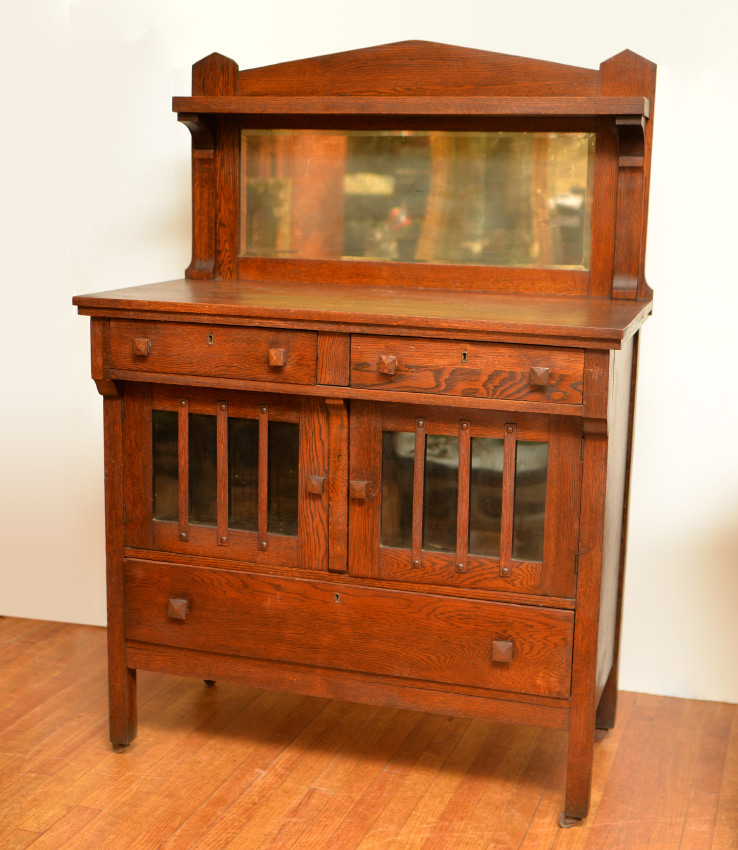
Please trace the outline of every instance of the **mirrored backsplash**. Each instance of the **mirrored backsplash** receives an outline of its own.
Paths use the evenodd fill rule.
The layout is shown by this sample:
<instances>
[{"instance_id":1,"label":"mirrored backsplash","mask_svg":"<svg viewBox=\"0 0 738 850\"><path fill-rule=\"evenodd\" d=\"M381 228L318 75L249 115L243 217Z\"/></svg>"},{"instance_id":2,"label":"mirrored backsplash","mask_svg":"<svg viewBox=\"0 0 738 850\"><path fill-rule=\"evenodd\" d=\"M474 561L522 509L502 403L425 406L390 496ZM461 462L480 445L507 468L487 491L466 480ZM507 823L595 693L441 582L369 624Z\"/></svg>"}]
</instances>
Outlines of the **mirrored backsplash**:
<instances>
[{"instance_id":1,"label":"mirrored backsplash","mask_svg":"<svg viewBox=\"0 0 738 850\"><path fill-rule=\"evenodd\" d=\"M241 256L302 259L398 261L402 262L589 269L595 133L335 130L243 130L241 134L239 239Z\"/></svg>"}]
</instances>

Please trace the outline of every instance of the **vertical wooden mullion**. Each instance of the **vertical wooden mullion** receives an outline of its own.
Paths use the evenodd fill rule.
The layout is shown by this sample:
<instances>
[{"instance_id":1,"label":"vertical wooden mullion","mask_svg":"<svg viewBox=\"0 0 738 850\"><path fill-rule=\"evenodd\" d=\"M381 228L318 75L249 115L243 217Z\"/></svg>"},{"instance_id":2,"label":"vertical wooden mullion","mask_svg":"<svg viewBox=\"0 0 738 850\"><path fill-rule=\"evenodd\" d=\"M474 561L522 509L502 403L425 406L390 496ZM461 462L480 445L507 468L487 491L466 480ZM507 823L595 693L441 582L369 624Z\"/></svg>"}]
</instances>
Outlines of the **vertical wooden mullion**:
<instances>
[{"instance_id":1,"label":"vertical wooden mullion","mask_svg":"<svg viewBox=\"0 0 738 850\"><path fill-rule=\"evenodd\" d=\"M180 399L178 415L178 521L179 525L178 534L180 541L188 541L189 537L189 420L188 399Z\"/></svg>"},{"instance_id":2,"label":"vertical wooden mullion","mask_svg":"<svg viewBox=\"0 0 738 850\"><path fill-rule=\"evenodd\" d=\"M351 498L349 504L349 572L354 576L379 578L379 564L382 482L382 407L376 402L357 400L351 402L351 414L349 422L350 476L352 481L368 481L367 498L362 500Z\"/></svg>"},{"instance_id":3,"label":"vertical wooden mullion","mask_svg":"<svg viewBox=\"0 0 738 850\"><path fill-rule=\"evenodd\" d=\"M228 523L229 513L228 428L228 403L222 401L217 403L217 464L216 468L217 480L217 525L218 545L228 545L229 541Z\"/></svg>"},{"instance_id":4,"label":"vertical wooden mullion","mask_svg":"<svg viewBox=\"0 0 738 850\"><path fill-rule=\"evenodd\" d=\"M268 444L268 409L267 405L261 405L259 411L258 483L258 496L257 519L259 550L264 551L268 548L267 528L268 506L268 471L269 467Z\"/></svg>"},{"instance_id":5,"label":"vertical wooden mullion","mask_svg":"<svg viewBox=\"0 0 738 850\"><path fill-rule=\"evenodd\" d=\"M507 423L504 430L504 452L503 469L500 556L499 575L508 577L511 573L515 486L516 456L516 424Z\"/></svg>"},{"instance_id":6,"label":"vertical wooden mullion","mask_svg":"<svg viewBox=\"0 0 738 850\"><path fill-rule=\"evenodd\" d=\"M328 411L329 440L328 509L328 570L332 572L346 572L348 568L348 507L347 500L349 469L349 431L348 412L345 401L341 399L326 399L325 403Z\"/></svg>"},{"instance_id":7,"label":"vertical wooden mullion","mask_svg":"<svg viewBox=\"0 0 738 850\"><path fill-rule=\"evenodd\" d=\"M456 569L456 571L462 573L467 572L468 564L469 522L470 500L471 448L471 422L467 420L461 420L459 424L459 455L458 478L457 513Z\"/></svg>"},{"instance_id":8,"label":"vertical wooden mullion","mask_svg":"<svg viewBox=\"0 0 738 850\"><path fill-rule=\"evenodd\" d=\"M422 563L423 522L426 436L426 423L424 419L420 418L416 420L414 461L411 546L411 558L413 568L420 568Z\"/></svg>"}]
</instances>

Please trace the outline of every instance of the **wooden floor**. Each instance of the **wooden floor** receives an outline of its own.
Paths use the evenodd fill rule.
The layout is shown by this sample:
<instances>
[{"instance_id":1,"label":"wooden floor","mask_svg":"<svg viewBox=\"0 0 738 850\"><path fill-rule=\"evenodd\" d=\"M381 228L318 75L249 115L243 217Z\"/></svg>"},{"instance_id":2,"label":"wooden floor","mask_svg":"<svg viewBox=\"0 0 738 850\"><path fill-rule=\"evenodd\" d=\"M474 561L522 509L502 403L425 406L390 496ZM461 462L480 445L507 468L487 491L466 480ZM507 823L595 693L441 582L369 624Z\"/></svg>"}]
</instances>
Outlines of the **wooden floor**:
<instances>
[{"instance_id":1,"label":"wooden floor","mask_svg":"<svg viewBox=\"0 0 738 850\"><path fill-rule=\"evenodd\" d=\"M0 849L75 850L174 848L327 848L331 850L485 848L636 850L643 848L738 848L738 706L622 693L617 727L596 746L592 813L585 825L565 831L555 825L563 800L566 733L344 703L224 684L208 689L200 681L140 673L139 737L125 754L113 754L107 739L104 629L0 617Z\"/></svg>"}]
</instances>

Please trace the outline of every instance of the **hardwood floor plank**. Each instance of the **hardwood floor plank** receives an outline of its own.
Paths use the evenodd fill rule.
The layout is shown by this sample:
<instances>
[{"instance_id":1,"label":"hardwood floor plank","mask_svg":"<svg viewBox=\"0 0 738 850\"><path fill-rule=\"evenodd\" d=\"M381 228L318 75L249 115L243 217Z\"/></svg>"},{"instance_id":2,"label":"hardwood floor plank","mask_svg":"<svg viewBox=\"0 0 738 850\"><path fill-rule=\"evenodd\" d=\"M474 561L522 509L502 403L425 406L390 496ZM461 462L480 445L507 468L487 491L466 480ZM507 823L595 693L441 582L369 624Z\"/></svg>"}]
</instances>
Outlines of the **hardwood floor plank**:
<instances>
[{"instance_id":1,"label":"hardwood floor plank","mask_svg":"<svg viewBox=\"0 0 738 850\"><path fill-rule=\"evenodd\" d=\"M68 840L99 814L99 810L82 807L73 807L50 828L37 838L32 844L33 850L57 850L65 845Z\"/></svg>"},{"instance_id":2,"label":"hardwood floor plank","mask_svg":"<svg viewBox=\"0 0 738 850\"><path fill-rule=\"evenodd\" d=\"M436 820L444 810L474 761L480 748L489 736L494 736L500 728L496 723L490 729L490 724L479 721L471 721L461 737L445 759L433 773L431 781L425 788L397 834L382 837L381 845L397 850L419 850L427 839ZM366 845L370 847L378 847L378 843ZM362 842L360 848L364 849L366 842Z\"/></svg>"},{"instance_id":3,"label":"hardwood floor plank","mask_svg":"<svg viewBox=\"0 0 738 850\"><path fill-rule=\"evenodd\" d=\"M376 779L403 747L412 746L412 734L418 731L422 719L436 720L435 724L429 723L427 729L421 731L427 744L440 721L436 715L423 715L409 711L393 711L386 709L387 721L376 722L353 753L347 753L336 759L316 781L315 786L333 792L332 797L300 836L299 843L285 846L298 846L304 850L311 848L315 850L334 844L338 847L343 847L342 838L337 836L346 820Z\"/></svg>"},{"instance_id":4,"label":"hardwood floor plank","mask_svg":"<svg viewBox=\"0 0 738 850\"><path fill-rule=\"evenodd\" d=\"M467 719L446 717L438 732L424 750L411 770L405 775L388 801L376 814L364 836L355 835L356 841L351 847L360 847L364 850L374 847L388 847L398 834L432 783L434 778L472 723ZM481 737L476 729L476 737Z\"/></svg>"},{"instance_id":5,"label":"hardwood floor plank","mask_svg":"<svg viewBox=\"0 0 738 850\"><path fill-rule=\"evenodd\" d=\"M540 729L523 726L516 727L499 725L480 749L471 767L451 798L441 816L436 822L423 846L423 850L439 850L451 846L464 850L475 848L486 848L490 842L490 835L498 825L516 782L536 749L541 733Z\"/></svg>"},{"instance_id":6,"label":"hardwood floor plank","mask_svg":"<svg viewBox=\"0 0 738 850\"><path fill-rule=\"evenodd\" d=\"M348 703L226 684L209 689L196 680L143 672L140 677L141 735L124 754L114 754L108 742L104 630L94 628L0 618L0 676L10 684L11 701L0 708L5 724L0 740L0 847L76 850L115 848L153 850L282 848L348 850L503 850L738 850L738 706L620 693L617 726L595 746L591 815L581 826L561 831L556 821L563 804L566 733Z\"/></svg>"},{"instance_id":7,"label":"hardwood floor plank","mask_svg":"<svg viewBox=\"0 0 738 850\"><path fill-rule=\"evenodd\" d=\"M255 780L247 791L239 797L237 807L214 826L213 832L195 846L210 850L231 847L245 850L260 847L278 831L282 815L294 806L334 757L337 751L353 737L361 735L364 729L382 709L363 705L331 703L305 731L305 735L297 738L276 760L267 772Z\"/></svg>"},{"instance_id":8,"label":"hardwood floor plank","mask_svg":"<svg viewBox=\"0 0 738 850\"><path fill-rule=\"evenodd\" d=\"M700 729L699 749L693 783L688 803L681 846L685 850L711 850L720 793L724 772L729 733L735 710L734 706L717 703L710 703L713 708L708 720Z\"/></svg>"},{"instance_id":9,"label":"hardwood floor plank","mask_svg":"<svg viewBox=\"0 0 738 850\"><path fill-rule=\"evenodd\" d=\"M231 773L219 786L211 787L210 793L183 823L162 845L162 850L182 850L193 846L202 838L208 835L216 822L231 810L241 794L274 763L278 757L329 705L328 701L299 695L265 692L265 699L275 698L273 707L253 717L246 743L238 748Z\"/></svg>"},{"instance_id":10,"label":"hardwood floor plank","mask_svg":"<svg viewBox=\"0 0 738 850\"><path fill-rule=\"evenodd\" d=\"M349 809L343 818L333 809L327 807L326 817L334 816L333 820L324 821L322 817L304 837L299 846L305 850L318 850L329 845L344 850L353 850L363 839L380 813L394 796L397 790L441 728L447 724L442 716L406 712L417 719L415 725L396 750L373 776L365 787L360 783L358 787L346 786L343 794L337 794L331 804L333 808L340 806Z\"/></svg>"},{"instance_id":11,"label":"hardwood floor plank","mask_svg":"<svg viewBox=\"0 0 738 850\"><path fill-rule=\"evenodd\" d=\"M3 850L22 850L31 845L38 837L39 834L20 829L15 829L4 837L3 842Z\"/></svg>"},{"instance_id":12,"label":"hardwood floor plank","mask_svg":"<svg viewBox=\"0 0 738 850\"><path fill-rule=\"evenodd\" d=\"M673 747L669 766L661 789L655 816L655 825L649 841L649 850L678 850L681 844L687 810L686 802L689 798L694 779L699 747L699 735L696 730L698 719L693 710L699 705L695 703L686 703L682 715L681 722Z\"/></svg>"},{"instance_id":13,"label":"hardwood floor plank","mask_svg":"<svg viewBox=\"0 0 738 850\"><path fill-rule=\"evenodd\" d=\"M733 706L733 717L727 747L722 781L715 822L715 830L713 838L713 850L736 850L738 846L738 706Z\"/></svg>"}]
</instances>

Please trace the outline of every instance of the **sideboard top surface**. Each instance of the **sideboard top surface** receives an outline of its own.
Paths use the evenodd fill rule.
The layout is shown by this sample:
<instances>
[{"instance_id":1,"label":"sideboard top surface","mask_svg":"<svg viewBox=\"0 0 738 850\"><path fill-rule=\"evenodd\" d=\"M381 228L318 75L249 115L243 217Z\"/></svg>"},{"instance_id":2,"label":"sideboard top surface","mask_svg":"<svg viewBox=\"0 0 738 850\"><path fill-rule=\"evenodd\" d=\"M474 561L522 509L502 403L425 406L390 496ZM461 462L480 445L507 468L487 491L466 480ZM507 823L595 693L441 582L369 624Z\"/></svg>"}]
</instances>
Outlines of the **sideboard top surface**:
<instances>
[{"instance_id":1,"label":"sideboard top surface","mask_svg":"<svg viewBox=\"0 0 738 850\"><path fill-rule=\"evenodd\" d=\"M74 301L82 314L114 317L137 313L141 318L174 319L178 314L210 321L219 316L230 322L253 319L323 323L327 329L336 324L414 328L427 332L430 326L444 331L540 337L550 337L563 343L616 348L639 328L651 311L653 302L589 298L509 295L487 292L428 289L393 289L388 287L248 280L204 281L181 279L111 291L75 296Z\"/></svg>"}]
</instances>

